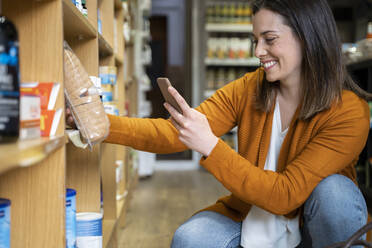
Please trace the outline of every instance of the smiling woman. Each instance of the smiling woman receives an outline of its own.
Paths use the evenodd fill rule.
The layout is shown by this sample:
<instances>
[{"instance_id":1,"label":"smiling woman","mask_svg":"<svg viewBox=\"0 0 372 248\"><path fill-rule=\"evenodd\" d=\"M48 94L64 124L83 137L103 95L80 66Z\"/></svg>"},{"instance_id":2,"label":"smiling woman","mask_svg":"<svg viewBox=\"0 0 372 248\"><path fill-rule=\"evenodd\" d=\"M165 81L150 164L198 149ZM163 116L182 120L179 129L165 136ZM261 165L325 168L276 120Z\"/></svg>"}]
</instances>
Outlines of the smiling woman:
<instances>
[{"instance_id":1,"label":"smiling woman","mask_svg":"<svg viewBox=\"0 0 372 248\"><path fill-rule=\"evenodd\" d=\"M313 116L317 113L329 108L335 99L341 100L342 89L347 89L351 90L359 96L365 99L371 98L371 95L359 88L357 84L350 77L342 60L341 43L333 15L326 1L305 1L301 2L291 1L271 1L259 0L253 2L253 12L256 17L259 17L258 13L272 10L272 14L267 16L279 16L279 22L270 23L275 26L282 24L282 33L286 30L292 33L285 36L289 38L293 35L293 39L281 42L282 47L272 44L274 56L276 51L284 55L287 60L300 60L301 78L302 83L300 93L302 100L302 104L299 117L302 119L307 119ZM278 78L272 78L270 73L266 73L262 85L258 85L260 95L257 104L262 110L267 111L271 108L277 89L277 84L271 84L267 82L280 81L283 86L283 81ZM276 38L280 38L280 30L276 30L279 37L275 37L275 32L262 31L268 45L275 42ZM254 28L264 29L260 22L255 24ZM262 20L266 25L270 25L269 20ZM261 54L257 54L260 50L256 49L256 56L260 58ZM290 64L296 65L298 63L290 61ZM257 22L263 18L254 18ZM297 39L296 43L290 42Z\"/></svg>"},{"instance_id":2,"label":"smiling woman","mask_svg":"<svg viewBox=\"0 0 372 248\"><path fill-rule=\"evenodd\" d=\"M345 240L366 223L367 215L365 201L356 184L356 174L354 166L365 144L369 130L369 110L366 102L371 96L357 87L348 74L342 61L340 41L332 14L326 0L254 0L253 5L253 31L256 42L256 55L261 61L262 67L226 85L195 109L191 108L174 88L168 88L182 110L182 114L165 103L165 107L172 114L170 119L149 119L109 116L111 127L106 142L126 145L141 150L157 153L171 153L192 149L204 155L199 163L218 179L232 194L218 200L215 204L197 213L178 228L173 236L172 248L259 247L277 248L298 247L322 247ZM238 126L238 152L232 150L220 137Z\"/></svg>"}]
</instances>

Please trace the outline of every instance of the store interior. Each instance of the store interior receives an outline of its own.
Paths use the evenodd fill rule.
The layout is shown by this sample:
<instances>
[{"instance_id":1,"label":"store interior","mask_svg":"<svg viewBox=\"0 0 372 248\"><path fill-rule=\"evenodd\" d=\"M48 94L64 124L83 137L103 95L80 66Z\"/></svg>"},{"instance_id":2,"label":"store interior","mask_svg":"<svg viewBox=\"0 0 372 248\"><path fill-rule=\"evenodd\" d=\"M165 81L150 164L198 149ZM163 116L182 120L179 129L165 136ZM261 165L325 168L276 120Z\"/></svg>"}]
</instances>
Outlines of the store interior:
<instances>
[{"instance_id":1,"label":"store interior","mask_svg":"<svg viewBox=\"0 0 372 248\"><path fill-rule=\"evenodd\" d=\"M6 0L1 0L0 35L0 83L11 74L14 94L0 95L0 111L17 114L0 115L0 247L32 248L73 247L79 241L80 247L147 248L169 247L175 230L197 211L216 202L219 197L229 194L228 190L199 164L200 154L191 150L169 154L156 154L104 142L110 127L106 114L139 118L169 118L169 114L163 105L164 100L156 80L166 76L191 107L196 107L222 87L249 72L255 71L260 65L260 60L255 56L252 29L252 10L248 0ZM335 18L342 43L342 51L349 73L362 89L372 93L372 0L328 0ZM358 183L372 217L372 139L370 135L356 165ZM233 149L237 149L237 127L220 137ZM64 120L71 113L75 127ZM13 46L4 52L3 42L9 42ZM1 56L8 51L9 55L5 63ZM368 233L367 239L372 243L372 234ZM77 95L84 98L83 105ZM371 112L372 102L368 102ZM94 116L85 113L93 112Z\"/></svg>"}]
</instances>

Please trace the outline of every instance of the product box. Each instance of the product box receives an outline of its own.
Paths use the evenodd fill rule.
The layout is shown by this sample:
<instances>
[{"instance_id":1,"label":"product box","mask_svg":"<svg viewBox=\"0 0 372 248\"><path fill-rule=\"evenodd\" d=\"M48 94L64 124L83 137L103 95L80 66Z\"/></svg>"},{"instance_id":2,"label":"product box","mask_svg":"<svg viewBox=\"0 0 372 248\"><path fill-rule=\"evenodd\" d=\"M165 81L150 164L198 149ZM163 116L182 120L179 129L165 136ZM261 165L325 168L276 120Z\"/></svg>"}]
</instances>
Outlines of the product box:
<instances>
[{"instance_id":1,"label":"product box","mask_svg":"<svg viewBox=\"0 0 372 248\"><path fill-rule=\"evenodd\" d=\"M59 83L51 82L24 82L26 83L21 83L21 92L28 94L36 95L40 96L40 100L41 108L44 109L50 109L48 110L54 109L58 94L60 88L60 84Z\"/></svg>"},{"instance_id":2,"label":"product box","mask_svg":"<svg viewBox=\"0 0 372 248\"><path fill-rule=\"evenodd\" d=\"M113 100L113 86L110 84L102 84L102 91L101 93L102 97L102 101L103 103L112 102Z\"/></svg>"},{"instance_id":3,"label":"product box","mask_svg":"<svg viewBox=\"0 0 372 248\"><path fill-rule=\"evenodd\" d=\"M119 111L116 103L112 102L103 102L105 111L107 114L116 115L118 116L119 115Z\"/></svg>"},{"instance_id":4,"label":"product box","mask_svg":"<svg viewBox=\"0 0 372 248\"><path fill-rule=\"evenodd\" d=\"M61 108L56 110L52 110L42 109L41 112L40 125L41 135L44 137L48 137L53 136L55 135L63 112Z\"/></svg>"},{"instance_id":5,"label":"product box","mask_svg":"<svg viewBox=\"0 0 372 248\"><path fill-rule=\"evenodd\" d=\"M20 139L26 139L39 138L41 133L40 130L40 98L38 95L26 94L21 91L20 104Z\"/></svg>"},{"instance_id":6,"label":"product box","mask_svg":"<svg viewBox=\"0 0 372 248\"><path fill-rule=\"evenodd\" d=\"M99 76L101 79L101 81L102 85L107 84L115 85L117 80L117 68L114 66L102 66L100 67L99 68Z\"/></svg>"},{"instance_id":7,"label":"product box","mask_svg":"<svg viewBox=\"0 0 372 248\"><path fill-rule=\"evenodd\" d=\"M55 105L58 95L60 88L60 84L53 82L32 82L28 83L21 83L21 93L28 95L38 96L40 100L40 120L39 124L40 128L41 136L45 137L54 136L58 127L61 117L63 112L61 108L55 110Z\"/></svg>"},{"instance_id":8,"label":"product box","mask_svg":"<svg viewBox=\"0 0 372 248\"><path fill-rule=\"evenodd\" d=\"M91 81L94 85L97 90L99 95L102 95L102 89L101 78L93 76L89 76L89 77Z\"/></svg>"}]
</instances>

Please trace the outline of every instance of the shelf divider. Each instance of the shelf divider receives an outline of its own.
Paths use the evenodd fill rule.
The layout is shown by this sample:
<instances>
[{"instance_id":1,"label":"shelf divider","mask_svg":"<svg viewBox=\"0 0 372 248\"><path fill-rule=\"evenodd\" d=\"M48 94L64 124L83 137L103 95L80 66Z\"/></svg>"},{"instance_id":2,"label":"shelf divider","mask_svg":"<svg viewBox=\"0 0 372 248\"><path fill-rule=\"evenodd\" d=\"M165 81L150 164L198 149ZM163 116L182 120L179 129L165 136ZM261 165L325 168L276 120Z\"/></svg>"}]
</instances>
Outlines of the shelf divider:
<instances>
[{"instance_id":1,"label":"shelf divider","mask_svg":"<svg viewBox=\"0 0 372 248\"><path fill-rule=\"evenodd\" d=\"M65 39L89 39L97 37L97 30L85 16L76 8L70 0L63 0L63 15L64 29ZM94 19L92 17L92 22Z\"/></svg>"}]
</instances>

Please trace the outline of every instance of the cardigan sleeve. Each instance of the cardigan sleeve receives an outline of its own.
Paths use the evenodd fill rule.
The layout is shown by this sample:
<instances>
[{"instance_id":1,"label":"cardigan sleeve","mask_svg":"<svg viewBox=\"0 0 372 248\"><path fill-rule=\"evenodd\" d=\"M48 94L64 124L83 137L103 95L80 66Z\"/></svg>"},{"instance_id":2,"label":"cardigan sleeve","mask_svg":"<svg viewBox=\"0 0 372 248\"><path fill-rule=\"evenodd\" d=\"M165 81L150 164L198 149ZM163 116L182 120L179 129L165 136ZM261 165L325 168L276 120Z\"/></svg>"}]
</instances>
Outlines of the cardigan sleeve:
<instances>
[{"instance_id":1,"label":"cardigan sleeve","mask_svg":"<svg viewBox=\"0 0 372 248\"><path fill-rule=\"evenodd\" d=\"M301 206L306 200L319 182L328 176L339 172L350 164L357 158L364 146L369 133L369 112L368 105L354 95L351 99L343 100L342 107L338 108L327 115L327 119L316 134L300 153L291 161L282 172L276 172L260 169L238 154L220 139L210 156L201 159L201 164L209 171L229 190L241 200L264 209L274 214L283 215L287 214Z\"/></svg>"},{"instance_id":2,"label":"cardigan sleeve","mask_svg":"<svg viewBox=\"0 0 372 248\"><path fill-rule=\"evenodd\" d=\"M178 131L169 120L158 118L160 119L141 118L121 117L112 115L108 115L110 122L110 129L109 134L105 141L107 143L119 144L131 147L138 150L156 153L170 153L185 151L187 148L178 138Z\"/></svg>"},{"instance_id":3,"label":"cardigan sleeve","mask_svg":"<svg viewBox=\"0 0 372 248\"><path fill-rule=\"evenodd\" d=\"M138 118L122 117L108 115L110 122L110 133L104 142L119 144L129 146L139 150L156 153L171 153L178 152L188 149L183 143L179 141L179 136L178 131L169 120L163 119ZM240 102L239 98L244 90L246 83L246 77L255 77L254 72L246 76L231 83L220 89L211 97L202 103L196 110L206 115L212 130L216 136L221 136L233 128L236 124L237 113L236 106Z\"/></svg>"}]
</instances>

